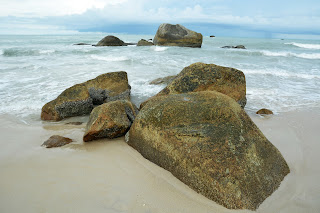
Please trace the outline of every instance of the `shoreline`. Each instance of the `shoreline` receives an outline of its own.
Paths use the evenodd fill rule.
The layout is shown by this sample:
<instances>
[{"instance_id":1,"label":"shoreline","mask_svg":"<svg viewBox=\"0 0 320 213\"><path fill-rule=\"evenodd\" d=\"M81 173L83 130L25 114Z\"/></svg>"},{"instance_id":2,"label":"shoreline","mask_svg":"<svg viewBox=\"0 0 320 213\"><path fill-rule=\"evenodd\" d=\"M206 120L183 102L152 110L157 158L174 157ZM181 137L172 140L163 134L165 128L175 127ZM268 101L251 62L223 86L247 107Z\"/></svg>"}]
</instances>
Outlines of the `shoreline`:
<instances>
[{"instance_id":1,"label":"shoreline","mask_svg":"<svg viewBox=\"0 0 320 213\"><path fill-rule=\"evenodd\" d=\"M97 212L252 212L248 210L229 210L196 193L174 177L168 172L145 159L136 151L124 142L124 137L111 140L105 139L86 143L82 142L85 123L79 126L67 125L63 122L53 123L43 123L33 126L20 123L10 116L0 115L0 128L2 151L0 151L0 170L2 174L0 186L0 212L86 212L90 211ZM320 137L320 133L318 129L320 125L320 117L319 108L308 108L264 117L247 112L266 137L277 147L287 161L291 171L285 178L278 189L260 205L256 212L315 212L320 209L318 194L320 194L320 184L316 184L320 177L320 170L318 166L320 145L317 141ZM72 138L75 142L60 148L48 149L41 147L42 143L54 134Z\"/></svg>"}]
</instances>

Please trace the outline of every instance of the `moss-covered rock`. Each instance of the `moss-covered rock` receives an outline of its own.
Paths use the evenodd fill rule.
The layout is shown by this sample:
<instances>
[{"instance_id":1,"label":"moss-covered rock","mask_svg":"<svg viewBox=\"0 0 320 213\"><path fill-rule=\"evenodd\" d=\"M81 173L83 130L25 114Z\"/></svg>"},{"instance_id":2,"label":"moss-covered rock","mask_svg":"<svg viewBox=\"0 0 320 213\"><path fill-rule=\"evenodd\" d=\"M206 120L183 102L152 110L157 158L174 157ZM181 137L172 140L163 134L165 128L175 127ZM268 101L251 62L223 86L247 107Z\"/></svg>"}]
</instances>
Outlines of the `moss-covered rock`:
<instances>
[{"instance_id":1,"label":"moss-covered rock","mask_svg":"<svg viewBox=\"0 0 320 213\"><path fill-rule=\"evenodd\" d=\"M219 66L214 64L207 64L198 62L186 67L174 78L172 82L156 95L157 96L172 94L176 94L192 92L205 91L217 91L229 96L235 100L244 108L246 104L246 82L244 73L242 71L232 68ZM149 100L141 104L142 108Z\"/></svg>"},{"instance_id":2,"label":"moss-covered rock","mask_svg":"<svg viewBox=\"0 0 320 213\"><path fill-rule=\"evenodd\" d=\"M134 104L129 101L125 100L118 100L107 103L103 104L97 107L91 112L89 120L87 124L85 133L83 139L85 142L94 140L102 138L113 138L123 136L129 129L134 120L138 113L138 109Z\"/></svg>"},{"instance_id":3,"label":"moss-covered rock","mask_svg":"<svg viewBox=\"0 0 320 213\"><path fill-rule=\"evenodd\" d=\"M154 38L153 42L155 45L164 46L171 46L190 47L201 47L203 38L202 34L188 29L183 26L179 24L175 25L165 23L160 25Z\"/></svg>"},{"instance_id":4,"label":"moss-covered rock","mask_svg":"<svg viewBox=\"0 0 320 213\"><path fill-rule=\"evenodd\" d=\"M176 177L193 189L210 199L230 209L246 209L255 210L269 196L278 188L282 180L290 171L286 162L277 148L270 143L241 107L230 97L214 91L205 91L154 97L140 111L126 137L128 144L138 151L146 158L169 171Z\"/></svg>"},{"instance_id":5,"label":"moss-covered rock","mask_svg":"<svg viewBox=\"0 0 320 213\"><path fill-rule=\"evenodd\" d=\"M90 114L93 108L93 105L97 105L112 101L119 100L130 100L130 91L131 87L128 83L127 74L126 72L121 71L119 72L114 72L103 74L93 79L83 83L75 85L69 88L64 91L54 100L44 105L42 109L41 116L41 120L51 120L58 121L68 117L70 117Z\"/></svg>"}]
</instances>

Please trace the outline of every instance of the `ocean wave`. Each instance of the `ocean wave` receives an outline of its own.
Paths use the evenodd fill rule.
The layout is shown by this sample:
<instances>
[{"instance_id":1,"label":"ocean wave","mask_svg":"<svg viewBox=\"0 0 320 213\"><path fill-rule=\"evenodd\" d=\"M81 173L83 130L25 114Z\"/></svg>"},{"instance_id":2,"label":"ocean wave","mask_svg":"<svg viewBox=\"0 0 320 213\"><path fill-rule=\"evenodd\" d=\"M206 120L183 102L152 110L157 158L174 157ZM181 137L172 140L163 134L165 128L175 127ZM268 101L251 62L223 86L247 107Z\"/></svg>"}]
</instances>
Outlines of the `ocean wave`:
<instances>
[{"instance_id":1,"label":"ocean wave","mask_svg":"<svg viewBox=\"0 0 320 213\"><path fill-rule=\"evenodd\" d=\"M131 60L131 59L125 56L121 56L117 57L113 56L103 56L91 55L91 58L94 59L102 61L112 62L127 61Z\"/></svg>"},{"instance_id":2,"label":"ocean wave","mask_svg":"<svg viewBox=\"0 0 320 213\"><path fill-rule=\"evenodd\" d=\"M45 54L46 55L50 54L55 52L56 51L51 49L47 50L43 50L27 49L19 49L13 48L15 49L5 49L1 51L1 55L5 56L6 57L11 57L28 56L37 56Z\"/></svg>"},{"instance_id":3,"label":"ocean wave","mask_svg":"<svg viewBox=\"0 0 320 213\"><path fill-rule=\"evenodd\" d=\"M306 44L302 43L290 42L291 43L286 43L284 44L296 46L301 48L312 49L320 49L320 44Z\"/></svg>"},{"instance_id":4,"label":"ocean wave","mask_svg":"<svg viewBox=\"0 0 320 213\"><path fill-rule=\"evenodd\" d=\"M159 52L160 52L164 51L168 49L168 47L152 46L154 47L151 47L154 51Z\"/></svg>"},{"instance_id":5,"label":"ocean wave","mask_svg":"<svg viewBox=\"0 0 320 213\"><path fill-rule=\"evenodd\" d=\"M308 79L320 79L320 76L316 75L307 74L297 73L287 72L289 71L278 69L262 69L264 70L255 69L253 70L249 69L245 70L244 68L243 72L247 75L251 74L256 75L254 74L261 75L271 75L279 77L293 78Z\"/></svg>"},{"instance_id":6,"label":"ocean wave","mask_svg":"<svg viewBox=\"0 0 320 213\"><path fill-rule=\"evenodd\" d=\"M307 59L320 59L320 53L300 53L284 52L274 52L265 50L260 52L265 56L280 57L278 56L285 57L295 57Z\"/></svg>"}]
</instances>

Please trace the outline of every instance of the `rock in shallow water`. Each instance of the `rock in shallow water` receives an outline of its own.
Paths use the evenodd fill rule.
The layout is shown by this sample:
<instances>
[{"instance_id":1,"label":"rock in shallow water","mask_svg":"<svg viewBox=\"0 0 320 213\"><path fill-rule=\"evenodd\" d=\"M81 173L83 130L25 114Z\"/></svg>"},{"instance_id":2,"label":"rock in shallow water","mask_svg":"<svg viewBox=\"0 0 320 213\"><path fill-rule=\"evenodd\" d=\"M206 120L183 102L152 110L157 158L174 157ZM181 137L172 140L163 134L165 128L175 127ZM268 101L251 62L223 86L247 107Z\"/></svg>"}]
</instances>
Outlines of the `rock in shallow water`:
<instances>
[{"instance_id":1,"label":"rock in shallow water","mask_svg":"<svg viewBox=\"0 0 320 213\"><path fill-rule=\"evenodd\" d=\"M270 115L274 113L271 111L271 110L263 108L263 109L258 110L256 113L256 114L265 115Z\"/></svg>"},{"instance_id":2,"label":"rock in shallow water","mask_svg":"<svg viewBox=\"0 0 320 213\"><path fill-rule=\"evenodd\" d=\"M138 113L138 109L134 104L129 101L125 100L119 100L103 104L97 107L91 112L90 116L83 139L86 142L103 138L108 138L112 139L113 138L120 137L126 134Z\"/></svg>"},{"instance_id":3,"label":"rock in shallow water","mask_svg":"<svg viewBox=\"0 0 320 213\"><path fill-rule=\"evenodd\" d=\"M52 136L46 141L41 145L44 146L47 148L60 147L70 143L73 141L72 139L64 137L58 135L54 135Z\"/></svg>"},{"instance_id":4,"label":"rock in shallow water","mask_svg":"<svg viewBox=\"0 0 320 213\"><path fill-rule=\"evenodd\" d=\"M246 209L255 210L269 196L278 188L282 180L290 171L286 162L277 148L273 146L252 121L242 108L230 97L214 91L196 92L155 97L148 102L139 113L130 129L127 139L129 145L136 149L146 158L158 165L171 172L172 174L197 192L230 209Z\"/></svg>"},{"instance_id":5,"label":"rock in shallow water","mask_svg":"<svg viewBox=\"0 0 320 213\"><path fill-rule=\"evenodd\" d=\"M170 46L191 47L198 47L200 48L202 44L203 37L201 33L198 33L188 29L183 26L178 24L174 25L165 23L160 25L155 36L153 40L154 45L165 46Z\"/></svg>"},{"instance_id":6,"label":"rock in shallow water","mask_svg":"<svg viewBox=\"0 0 320 213\"><path fill-rule=\"evenodd\" d=\"M105 37L98 42L95 46L126 46L128 45L123 42L123 41L116 37L111 35L109 35Z\"/></svg>"}]
</instances>

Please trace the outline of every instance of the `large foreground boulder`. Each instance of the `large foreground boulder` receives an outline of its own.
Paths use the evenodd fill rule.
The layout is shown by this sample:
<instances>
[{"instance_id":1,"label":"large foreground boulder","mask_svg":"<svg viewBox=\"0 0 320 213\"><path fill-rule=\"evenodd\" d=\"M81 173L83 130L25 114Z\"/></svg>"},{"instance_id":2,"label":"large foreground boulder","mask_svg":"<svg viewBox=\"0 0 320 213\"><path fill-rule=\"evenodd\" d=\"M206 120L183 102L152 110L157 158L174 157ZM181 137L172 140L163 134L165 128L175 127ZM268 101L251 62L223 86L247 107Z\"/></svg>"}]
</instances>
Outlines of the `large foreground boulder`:
<instances>
[{"instance_id":1,"label":"large foreground boulder","mask_svg":"<svg viewBox=\"0 0 320 213\"><path fill-rule=\"evenodd\" d=\"M270 143L245 112L232 98L214 91L207 91L155 97L144 106L137 116L126 137L128 144L134 148L146 158L169 171L176 177L197 192L230 209L246 209L255 210L269 196L278 188L282 180L290 171L288 166L278 149Z\"/></svg>"},{"instance_id":2,"label":"large foreground boulder","mask_svg":"<svg viewBox=\"0 0 320 213\"><path fill-rule=\"evenodd\" d=\"M194 31L190 30L179 24L175 25L165 23L160 25L154 38L153 42L155 45L164 46L170 46L191 47L196 47L200 48L202 44L203 37L201 33L198 33Z\"/></svg>"},{"instance_id":3,"label":"large foreground boulder","mask_svg":"<svg viewBox=\"0 0 320 213\"><path fill-rule=\"evenodd\" d=\"M163 90L159 92L156 96L160 96L164 95L185 93L189 92L208 91L217 91L229 96L235 100L244 108L246 104L246 85L245 76L243 72L239 70L232 68L219 66L214 64L207 64L198 62L186 67L175 77L171 83L166 86ZM143 107L148 100L140 106Z\"/></svg>"},{"instance_id":4,"label":"large foreground boulder","mask_svg":"<svg viewBox=\"0 0 320 213\"><path fill-rule=\"evenodd\" d=\"M85 133L83 139L85 142L94 140L102 138L114 138L122 136L126 134L138 113L138 109L134 104L129 101L125 100L119 100L103 104L97 107L91 112L89 120L87 124Z\"/></svg>"},{"instance_id":5,"label":"large foreground boulder","mask_svg":"<svg viewBox=\"0 0 320 213\"><path fill-rule=\"evenodd\" d=\"M109 35L105 37L98 42L95 46L126 46L128 45L117 37L110 35Z\"/></svg>"},{"instance_id":6,"label":"large foreground boulder","mask_svg":"<svg viewBox=\"0 0 320 213\"><path fill-rule=\"evenodd\" d=\"M43 120L51 120L58 121L68 117L87 115L92 111L94 105L98 105L104 103L117 100L130 100L130 91L131 87L128 83L127 73L122 71L118 72L115 72L103 74L93 79L83 83L75 85L69 88L64 91L54 100L46 104L42 107L41 118Z\"/></svg>"}]
</instances>

